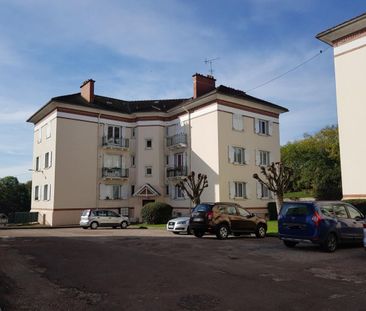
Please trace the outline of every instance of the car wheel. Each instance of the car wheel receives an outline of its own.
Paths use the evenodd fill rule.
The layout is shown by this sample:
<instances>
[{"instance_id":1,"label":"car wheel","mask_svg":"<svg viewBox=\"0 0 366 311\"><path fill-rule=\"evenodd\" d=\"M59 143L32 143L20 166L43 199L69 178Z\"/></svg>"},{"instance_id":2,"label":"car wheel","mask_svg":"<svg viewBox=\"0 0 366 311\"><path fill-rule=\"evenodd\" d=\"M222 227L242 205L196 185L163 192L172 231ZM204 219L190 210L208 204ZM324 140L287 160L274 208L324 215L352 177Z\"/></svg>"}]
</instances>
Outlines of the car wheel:
<instances>
[{"instance_id":1,"label":"car wheel","mask_svg":"<svg viewBox=\"0 0 366 311\"><path fill-rule=\"evenodd\" d=\"M297 242L289 241L285 241L287 240L283 241L285 246L290 248L294 248L297 244Z\"/></svg>"},{"instance_id":2,"label":"car wheel","mask_svg":"<svg viewBox=\"0 0 366 311\"><path fill-rule=\"evenodd\" d=\"M265 238L266 234L266 229L265 225L261 224L259 224L256 229L256 230L255 234L257 238Z\"/></svg>"},{"instance_id":3,"label":"car wheel","mask_svg":"<svg viewBox=\"0 0 366 311\"><path fill-rule=\"evenodd\" d=\"M94 230L98 228L98 223L97 222L93 222L90 224L90 228Z\"/></svg>"},{"instance_id":4,"label":"car wheel","mask_svg":"<svg viewBox=\"0 0 366 311\"><path fill-rule=\"evenodd\" d=\"M322 245L321 245L323 249L324 250L328 252L334 252L337 248L337 238L335 234L333 233L329 233L326 239Z\"/></svg>"},{"instance_id":5,"label":"car wheel","mask_svg":"<svg viewBox=\"0 0 366 311\"><path fill-rule=\"evenodd\" d=\"M226 224L222 224L218 226L216 234L217 238L222 240L223 239L229 238L228 237L229 233L229 229L227 225Z\"/></svg>"},{"instance_id":6,"label":"car wheel","mask_svg":"<svg viewBox=\"0 0 366 311\"><path fill-rule=\"evenodd\" d=\"M128 223L125 221L123 221L120 226L121 226L121 229L126 229L128 227Z\"/></svg>"},{"instance_id":7,"label":"car wheel","mask_svg":"<svg viewBox=\"0 0 366 311\"><path fill-rule=\"evenodd\" d=\"M195 237L200 238L202 238L204 234L204 231L200 230L194 230L194 233Z\"/></svg>"}]
</instances>

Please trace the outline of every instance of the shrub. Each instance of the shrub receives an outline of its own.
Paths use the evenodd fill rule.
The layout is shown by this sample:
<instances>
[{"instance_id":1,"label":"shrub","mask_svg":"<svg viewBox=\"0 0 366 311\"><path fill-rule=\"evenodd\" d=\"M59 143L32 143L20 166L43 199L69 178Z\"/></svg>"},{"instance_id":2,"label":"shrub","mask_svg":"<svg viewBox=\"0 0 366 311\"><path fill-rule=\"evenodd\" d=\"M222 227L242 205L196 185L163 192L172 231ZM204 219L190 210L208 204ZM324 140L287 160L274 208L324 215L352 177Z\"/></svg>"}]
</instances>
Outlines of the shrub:
<instances>
[{"instance_id":1,"label":"shrub","mask_svg":"<svg viewBox=\"0 0 366 311\"><path fill-rule=\"evenodd\" d=\"M172 213L173 207L168 204L160 202L153 202L145 205L142 209L141 213L143 221L148 224L160 224L167 223L167 221L172 218Z\"/></svg>"},{"instance_id":2,"label":"shrub","mask_svg":"<svg viewBox=\"0 0 366 311\"><path fill-rule=\"evenodd\" d=\"M267 206L268 210L269 218L269 220L277 220L278 216L276 205L276 203L274 202L269 202Z\"/></svg>"}]
</instances>

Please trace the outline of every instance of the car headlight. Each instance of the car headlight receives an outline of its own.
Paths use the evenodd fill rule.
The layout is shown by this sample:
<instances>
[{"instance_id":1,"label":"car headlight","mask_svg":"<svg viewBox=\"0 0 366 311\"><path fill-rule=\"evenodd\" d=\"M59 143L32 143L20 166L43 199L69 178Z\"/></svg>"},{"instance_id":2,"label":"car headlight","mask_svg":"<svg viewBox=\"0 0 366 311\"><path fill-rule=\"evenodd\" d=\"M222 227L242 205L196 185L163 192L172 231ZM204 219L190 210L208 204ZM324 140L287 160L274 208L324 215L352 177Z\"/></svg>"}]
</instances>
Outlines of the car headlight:
<instances>
[{"instance_id":1,"label":"car headlight","mask_svg":"<svg viewBox=\"0 0 366 311\"><path fill-rule=\"evenodd\" d=\"M188 221L180 221L178 222L176 223L178 224L187 224Z\"/></svg>"}]
</instances>

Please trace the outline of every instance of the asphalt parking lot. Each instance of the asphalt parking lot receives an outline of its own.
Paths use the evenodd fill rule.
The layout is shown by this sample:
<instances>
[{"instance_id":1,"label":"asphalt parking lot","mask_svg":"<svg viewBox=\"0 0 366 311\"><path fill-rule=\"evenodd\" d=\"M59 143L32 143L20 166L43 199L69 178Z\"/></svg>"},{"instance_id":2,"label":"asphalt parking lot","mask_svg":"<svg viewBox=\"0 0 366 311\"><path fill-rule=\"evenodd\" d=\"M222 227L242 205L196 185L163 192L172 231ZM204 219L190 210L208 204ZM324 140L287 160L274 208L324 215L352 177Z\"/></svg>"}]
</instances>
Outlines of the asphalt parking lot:
<instances>
[{"instance_id":1,"label":"asphalt parking lot","mask_svg":"<svg viewBox=\"0 0 366 311\"><path fill-rule=\"evenodd\" d=\"M137 229L115 230L111 229L85 230L77 228L61 229L0 230L0 307L1 311L14 310L207 310L328 310L366 310L366 253L361 246L343 247L331 254L320 251L316 246L308 245L288 249L276 238L257 239L252 237L240 237L221 241L211 236L198 239L192 236L177 236L162 230L145 230Z\"/></svg>"}]
</instances>

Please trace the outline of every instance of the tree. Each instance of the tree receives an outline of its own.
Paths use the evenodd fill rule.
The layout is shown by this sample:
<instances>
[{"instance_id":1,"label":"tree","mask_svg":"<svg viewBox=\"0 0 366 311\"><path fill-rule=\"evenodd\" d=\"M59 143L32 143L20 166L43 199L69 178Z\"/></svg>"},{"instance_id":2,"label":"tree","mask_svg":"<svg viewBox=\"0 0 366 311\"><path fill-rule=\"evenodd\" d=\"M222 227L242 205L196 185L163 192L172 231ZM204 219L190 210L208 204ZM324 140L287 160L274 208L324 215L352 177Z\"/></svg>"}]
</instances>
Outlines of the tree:
<instances>
[{"instance_id":1,"label":"tree","mask_svg":"<svg viewBox=\"0 0 366 311\"><path fill-rule=\"evenodd\" d=\"M253 177L260 183L265 186L271 191L275 194L276 204L277 213L279 214L279 212L283 203L284 194L288 187L292 176L293 172L291 168L287 167L280 162L275 162L277 163L272 162L268 167L262 166L260 167L261 173L265 178L260 178L258 174L254 174Z\"/></svg>"},{"instance_id":2,"label":"tree","mask_svg":"<svg viewBox=\"0 0 366 311\"><path fill-rule=\"evenodd\" d=\"M338 126L328 126L313 135L305 134L303 139L287 144L281 148L281 158L283 163L287 166L293 169L294 173L293 180L290 186L291 191L299 191L310 190L317 199L330 199L328 200L340 199L342 196L340 162L338 131Z\"/></svg>"},{"instance_id":3,"label":"tree","mask_svg":"<svg viewBox=\"0 0 366 311\"><path fill-rule=\"evenodd\" d=\"M7 214L17 212L29 211L31 206L31 182L25 183L27 184L20 183L16 177L8 176L0 179L0 213L4 213Z\"/></svg>"},{"instance_id":4,"label":"tree","mask_svg":"<svg viewBox=\"0 0 366 311\"><path fill-rule=\"evenodd\" d=\"M191 200L194 205L196 205L200 204L200 198L204 189L208 186L207 175L199 173L197 176L197 181L195 177L196 176L194 171L192 171L187 177L182 180L177 184L187 195Z\"/></svg>"}]
</instances>

